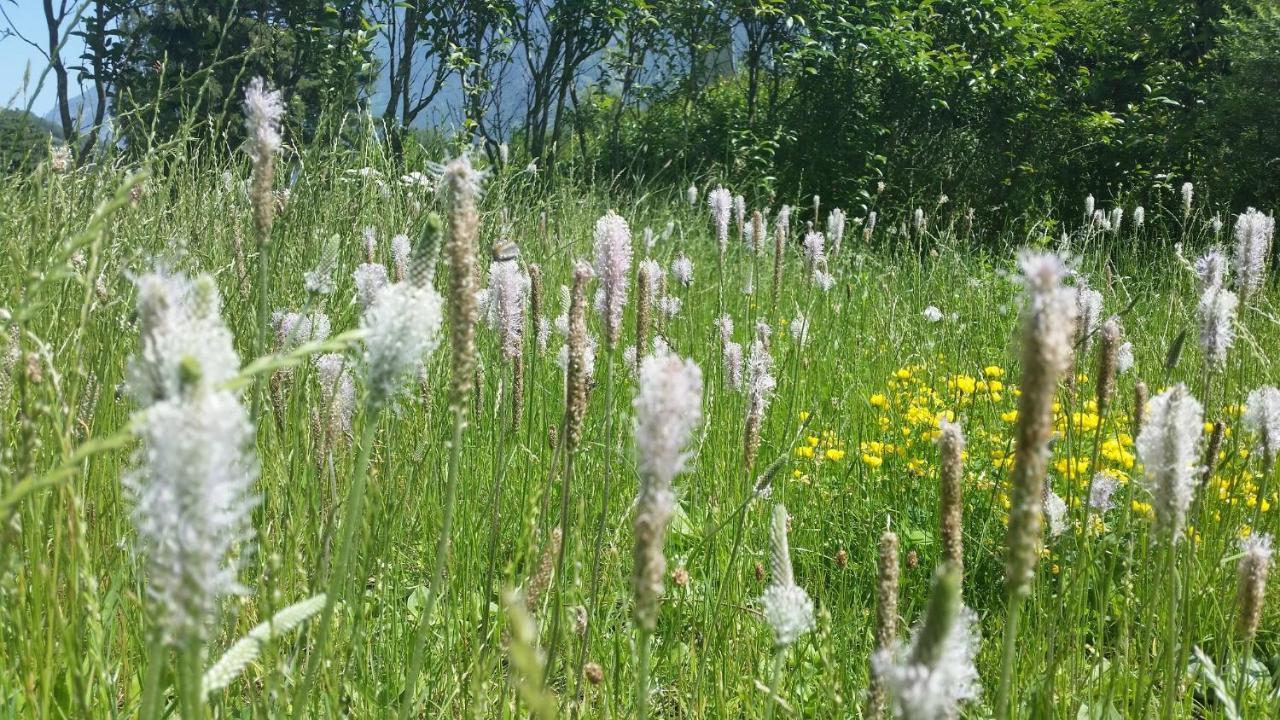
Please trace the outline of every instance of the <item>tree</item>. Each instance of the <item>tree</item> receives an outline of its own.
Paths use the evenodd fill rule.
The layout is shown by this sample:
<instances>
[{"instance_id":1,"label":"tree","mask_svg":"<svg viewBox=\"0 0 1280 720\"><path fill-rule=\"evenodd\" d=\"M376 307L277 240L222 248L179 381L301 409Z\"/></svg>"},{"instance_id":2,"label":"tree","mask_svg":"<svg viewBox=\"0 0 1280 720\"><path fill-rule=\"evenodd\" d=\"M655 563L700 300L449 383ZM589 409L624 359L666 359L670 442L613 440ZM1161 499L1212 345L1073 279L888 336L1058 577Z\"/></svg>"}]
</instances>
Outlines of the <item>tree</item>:
<instances>
[{"instance_id":1,"label":"tree","mask_svg":"<svg viewBox=\"0 0 1280 720\"><path fill-rule=\"evenodd\" d=\"M256 74L285 90L291 126L307 140L319 133L327 110L347 111L357 106L360 91L369 80L371 38L361 1L290 0L282 2L239 2L235 0L101 0L99 12L105 20L88 25L85 44L99 52L97 75L104 81L120 132L130 146L144 148L173 137L214 138L237 142L241 124L228 121L239 115L241 88Z\"/></svg>"}]
</instances>

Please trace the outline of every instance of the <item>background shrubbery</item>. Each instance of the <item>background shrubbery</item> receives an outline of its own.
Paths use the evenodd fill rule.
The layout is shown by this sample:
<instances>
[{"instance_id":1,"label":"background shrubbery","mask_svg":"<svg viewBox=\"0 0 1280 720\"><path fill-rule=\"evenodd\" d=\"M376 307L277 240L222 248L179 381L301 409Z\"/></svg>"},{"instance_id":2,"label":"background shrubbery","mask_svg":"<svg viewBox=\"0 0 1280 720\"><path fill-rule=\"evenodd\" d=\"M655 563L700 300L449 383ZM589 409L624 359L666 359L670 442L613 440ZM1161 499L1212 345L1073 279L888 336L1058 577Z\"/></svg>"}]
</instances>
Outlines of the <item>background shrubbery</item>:
<instances>
[{"instance_id":1,"label":"background shrubbery","mask_svg":"<svg viewBox=\"0 0 1280 720\"><path fill-rule=\"evenodd\" d=\"M405 159L402 126L440 120L419 135L426 144L477 144L495 161L506 151L512 163L534 163L543 177L606 179L636 186L701 176L751 190L752 200L789 199L816 192L832 204L851 207L889 201L928 205L944 194L956 203L1015 219L1070 205L1072 214L1087 191L1108 203L1123 199L1152 206L1167 202L1185 179L1197 182L1197 195L1232 209L1272 206L1280 197L1280 124L1275 100L1280 66L1280 15L1272 4L1248 0L1207 0L1190 4L1147 0L739 0L711 5L691 0L622 5L581 0L461 2L444 7L424 0L400 3L349 0L335 5L299 0L246 9L228 0L170 3L111 0L82 23L87 48L78 73L106 97L119 152L150 152L176 137L223 154L240 145L236 88L258 73L286 91L293 144L345 144L355 108L384 124L392 155ZM3 143L23 145L25 135L6 132Z\"/></svg>"}]
</instances>

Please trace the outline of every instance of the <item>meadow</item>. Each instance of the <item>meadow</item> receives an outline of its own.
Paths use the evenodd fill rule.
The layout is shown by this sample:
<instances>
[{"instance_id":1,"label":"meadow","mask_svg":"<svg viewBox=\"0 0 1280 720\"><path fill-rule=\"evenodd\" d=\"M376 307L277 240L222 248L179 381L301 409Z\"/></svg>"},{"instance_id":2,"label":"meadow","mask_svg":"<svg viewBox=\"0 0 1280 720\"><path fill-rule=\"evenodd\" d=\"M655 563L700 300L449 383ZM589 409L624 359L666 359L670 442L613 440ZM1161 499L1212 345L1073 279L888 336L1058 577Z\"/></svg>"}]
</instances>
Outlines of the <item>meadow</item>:
<instances>
[{"instance_id":1,"label":"meadow","mask_svg":"<svg viewBox=\"0 0 1280 720\"><path fill-rule=\"evenodd\" d=\"M1276 517L1280 403L1272 360L1280 343L1267 216L1215 205L1179 183L1152 190L1147 207L1085 199L1059 217L1014 221L934 195L908 205L835 208L819 197L734 199L728 179L704 176L642 194L576 178L552 186L533 169L439 155L407 175L370 132L362 145L281 150L266 113L245 159L161 154L149 165L46 166L2 181L0 299L5 335L0 431L0 714L11 717L787 717L1262 718L1280 713L1278 614L1262 602Z\"/></svg>"}]
</instances>

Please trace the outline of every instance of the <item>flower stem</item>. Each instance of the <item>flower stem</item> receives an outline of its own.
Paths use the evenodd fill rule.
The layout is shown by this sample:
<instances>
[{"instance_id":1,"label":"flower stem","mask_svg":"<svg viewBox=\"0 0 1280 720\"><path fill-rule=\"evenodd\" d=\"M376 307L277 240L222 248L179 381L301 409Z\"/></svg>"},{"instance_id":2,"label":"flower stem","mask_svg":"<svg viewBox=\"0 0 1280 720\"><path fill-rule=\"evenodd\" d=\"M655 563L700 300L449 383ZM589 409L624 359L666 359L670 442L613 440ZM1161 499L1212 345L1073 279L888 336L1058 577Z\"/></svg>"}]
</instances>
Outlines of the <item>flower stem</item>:
<instances>
[{"instance_id":1,"label":"flower stem","mask_svg":"<svg viewBox=\"0 0 1280 720\"><path fill-rule=\"evenodd\" d=\"M435 563L427 596L416 633L399 714L401 720L409 717L416 693L416 683L422 667L427 633L435 606L441 593L445 567L450 546L454 509L456 501L462 438L466 424L465 404L453 408L454 422L446 486L446 494L440 533L437 540Z\"/></svg>"},{"instance_id":2,"label":"flower stem","mask_svg":"<svg viewBox=\"0 0 1280 720\"><path fill-rule=\"evenodd\" d=\"M1003 639L1000 681L997 694L995 718L999 720L1006 720L1012 716L1010 704L1014 659L1019 622L1024 599L1021 594L1015 594L1008 598L1008 615L1004 629Z\"/></svg>"},{"instance_id":3,"label":"flower stem","mask_svg":"<svg viewBox=\"0 0 1280 720\"><path fill-rule=\"evenodd\" d=\"M320 617L315 644L309 656L303 678L296 691L293 700L293 713L305 716L312 700L310 692L331 630L335 606L346 585L356 528L360 523L366 485L367 473L382 403L371 397L366 402L364 427L362 433L355 467L342 521L342 530L336 563L330 567L328 589L325 604Z\"/></svg>"}]
</instances>

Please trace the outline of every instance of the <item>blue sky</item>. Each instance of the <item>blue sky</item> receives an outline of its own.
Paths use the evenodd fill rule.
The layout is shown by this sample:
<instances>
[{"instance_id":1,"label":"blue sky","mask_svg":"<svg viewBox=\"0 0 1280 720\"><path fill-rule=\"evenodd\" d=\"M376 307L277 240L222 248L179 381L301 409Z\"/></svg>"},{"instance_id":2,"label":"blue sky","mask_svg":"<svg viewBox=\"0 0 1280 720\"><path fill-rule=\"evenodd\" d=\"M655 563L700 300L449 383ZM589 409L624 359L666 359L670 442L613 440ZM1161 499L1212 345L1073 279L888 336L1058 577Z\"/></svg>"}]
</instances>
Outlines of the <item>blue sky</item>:
<instances>
[{"instance_id":1,"label":"blue sky","mask_svg":"<svg viewBox=\"0 0 1280 720\"><path fill-rule=\"evenodd\" d=\"M0 107L25 107L30 97L23 90L25 73L30 69L28 92L33 91L41 73L49 63L42 54L18 37L10 36L0 39ZM47 32L41 0L0 0L0 6L16 30L29 39L43 46ZM50 72L31 106L32 112L42 116L55 106L55 80ZM67 65L75 65L84 45L78 37L69 37L61 54ZM75 85L75 75L73 71L71 97L76 96L80 91ZM11 25L0 16L0 29L8 29Z\"/></svg>"}]
</instances>

